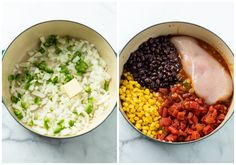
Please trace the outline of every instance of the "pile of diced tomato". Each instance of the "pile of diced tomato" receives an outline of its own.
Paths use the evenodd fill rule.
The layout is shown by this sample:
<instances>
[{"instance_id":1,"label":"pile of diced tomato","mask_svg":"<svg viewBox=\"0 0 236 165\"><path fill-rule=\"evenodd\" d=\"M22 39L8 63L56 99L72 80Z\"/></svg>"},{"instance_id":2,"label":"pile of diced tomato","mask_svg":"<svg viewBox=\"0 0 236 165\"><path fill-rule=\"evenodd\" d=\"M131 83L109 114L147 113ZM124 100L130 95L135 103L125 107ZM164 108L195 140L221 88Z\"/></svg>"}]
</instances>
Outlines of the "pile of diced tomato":
<instances>
[{"instance_id":1,"label":"pile of diced tomato","mask_svg":"<svg viewBox=\"0 0 236 165\"><path fill-rule=\"evenodd\" d=\"M163 130L163 134L157 134L156 138L160 140L164 140L170 142L179 142L190 141L198 139L212 132L224 119L227 113L227 105L224 103L217 103L214 105L208 106L210 105L205 104L203 99L196 96L194 92L190 92L181 84L177 84L170 88L171 89L165 88L160 88L159 92L164 100L159 110L159 112L162 118L161 118L159 123Z\"/></svg>"}]
</instances>

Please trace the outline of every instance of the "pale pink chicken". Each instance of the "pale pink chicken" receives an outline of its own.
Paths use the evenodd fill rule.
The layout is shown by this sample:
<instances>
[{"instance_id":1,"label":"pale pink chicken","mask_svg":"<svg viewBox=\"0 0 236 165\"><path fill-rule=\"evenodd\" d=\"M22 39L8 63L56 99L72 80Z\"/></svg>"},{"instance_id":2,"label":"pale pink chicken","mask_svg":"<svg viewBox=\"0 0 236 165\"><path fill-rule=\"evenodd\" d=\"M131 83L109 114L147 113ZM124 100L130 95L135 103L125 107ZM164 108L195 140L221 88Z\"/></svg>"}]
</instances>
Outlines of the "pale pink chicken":
<instances>
[{"instance_id":1,"label":"pale pink chicken","mask_svg":"<svg viewBox=\"0 0 236 165\"><path fill-rule=\"evenodd\" d=\"M181 57L181 61L183 66L183 68L186 73L192 80L193 85L195 92L198 96L203 98L207 104L213 104L219 101L223 101L227 99L232 95L233 89L233 85L232 78L222 65L215 59L209 53L199 46L197 42L194 38L185 36L175 36L177 37L172 37L171 41L177 49Z\"/></svg>"}]
</instances>

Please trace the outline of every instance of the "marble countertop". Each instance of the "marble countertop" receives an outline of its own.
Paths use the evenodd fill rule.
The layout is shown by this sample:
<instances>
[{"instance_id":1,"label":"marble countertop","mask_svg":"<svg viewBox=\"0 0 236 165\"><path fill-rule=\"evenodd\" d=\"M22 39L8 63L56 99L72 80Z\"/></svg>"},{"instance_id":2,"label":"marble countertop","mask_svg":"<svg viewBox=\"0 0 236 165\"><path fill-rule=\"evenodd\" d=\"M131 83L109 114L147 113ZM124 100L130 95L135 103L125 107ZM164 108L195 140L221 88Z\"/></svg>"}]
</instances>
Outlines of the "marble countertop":
<instances>
[{"instance_id":1,"label":"marble countertop","mask_svg":"<svg viewBox=\"0 0 236 165\"><path fill-rule=\"evenodd\" d=\"M124 2L119 4L119 32L123 33L119 37L119 50L122 50L123 46L134 36L139 32L147 27L161 22L174 21L183 21L198 24L209 29L218 35L227 43L230 48L233 48L233 27L234 29L233 20L233 5L228 2L225 3L221 2L209 3L205 2L181 1L175 2L165 1L156 1L151 3L141 2L136 2L134 7L134 3ZM126 162L180 162L178 163L187 162L234 162L234 121L233 117L215 134L201 141L195 143L182 145L170 145L151 141L142 136L131 127L125 120L121 114L119 114L119 162ZM222 12L218 11L224 11L224 15L222 17ZM132 26L127 26L131 23L132 21Z\"/></svg>"},{"instance_id":2,"label":"marble countertop","mask_svg":"<svg viewBox=\"0 0 236 165\"><path fill-rule=\"evenodd\" d=\"M12 163L18 163L22 162L29 163L35 162L40 163L54 163L61 162L59 163L94 162L116 162L117 154L116 130L117 112L118 111L114 110L104 123L94 130L87 134L75 138L59 140L60 139L51 139L40 136L33 133L29 131L24 128L14 120L10 114L6 109L4 105L2 105L3 112L2 141L2 158L3 162Z\"/></svg>"},{"instance_id":3,"label":"marble countertop","mask_svg":"<svg viewBox=\"0 0 236 165\"><path fill-rule=\"evenodd\" d=\"M120 125L119 123L119 158L119 162L130 162L134 163L139 162L146 162L150 163L159 162L167 163L165 162L174 163L198 163L207 162L211 163L216 162L232 163L234 160L234 124L233 116L221 129L211 136L198 142L189 144L177 145L166 144L153 141L148 139L140 134L131 127L121 114L119 116Z\"/></svg>"},{"instance_id":4,"label":"marble countertop","mask_svg":"<svg viewBox=\"0 0 236 165\"><path fill-rule=\"evenodd\" d=\"M3 162L16 162L20 163L25 162L33 162L37 163L46 162L63 162L67 163L72 162L117 162L117 131L116 127L117 119L117 112L115 109L113 112L103 124L88 134L75 138L62 140L45 138L34 134L19 125L10 115L2 104L3 127L2 125L2 158ZM60 19L70 20L82 23L94 29L106 38L115 50L116 44L116 17L116 8L115 3L91 2L79 2L59 1L55 3L54 1L29 1L23 0L15 2L4 0L2 8L4 13L2 28L2 39L1 49L5 49L18 34L27 28L37 23L48 20Z\"/></svg>"}]
</instances>

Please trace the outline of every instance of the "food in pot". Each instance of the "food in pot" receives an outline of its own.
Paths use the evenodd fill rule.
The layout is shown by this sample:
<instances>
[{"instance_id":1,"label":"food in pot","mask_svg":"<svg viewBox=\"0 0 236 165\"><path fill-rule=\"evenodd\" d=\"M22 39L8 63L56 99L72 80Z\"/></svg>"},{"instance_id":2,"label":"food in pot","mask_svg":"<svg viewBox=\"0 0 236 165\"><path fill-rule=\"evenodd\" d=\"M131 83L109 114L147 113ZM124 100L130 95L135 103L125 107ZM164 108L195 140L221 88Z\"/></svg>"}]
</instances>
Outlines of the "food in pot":
<instances>
[{"instance_id":1,"label":"food in pot","mask_svg":"<svg viewBox=\"0 0 236 165\"><path fill-rule=\"evenodd\" d=\"M181 57L181 61L183 65L183 68L186 74L191 78L196 94L204 99L207 104L213 104L217 102L217 101L226 100L232 95L233 84L229 72L211 55L198 44L196 40L190 37L183 36L173 37L171 40L176 47Z\"/></svg>"},{"instance_id":2,"label":"food in pot","mask_svg":"<svg viewBox=\"0 0 236 165\"><path fill-rule=\"evenodd\" d=\"M124 70L121 79L120 92L120 96L122 108L128 119L135 127L147 136L163 141L172 142L183 142L196 140L210 133L220 125L228 112L228 108L232 99L233 88L233 84L228 67L219 53L212 47L208 44L200 40L187 36L169 35L152 38L141 44L138 49L131 54L127 62L124 66ZM148 90L151 96L141 95L137 93ZM129 85L139 83L138 89ZM156 106L145 106L150 102Z\"/></svg>"},{"instance_id":3,"label":"food in pot","mask_svg":"<svg viewBox=\"0 0 236 165\"><path fill-rule=\"evenodd\" d=\"M157 134L157 138L160 140L171 141L179 141L177 142L195 140L208 134L212 132L224 119L227 113L227 107L229 106L229 102L219 102L213 105L209 105L205 103L203 98L201 98L196 95L189 79L185 79L184 81L174 85L170 88L163 88L159 90L158 95L164 99L158 111L161 116L160 122L160 126L163 130L164 134Z\"/></svg>"},{"instance_id":4,"label":"food in pot","mask_svg":"<svg viewBox=\"0 0 236 165\"><path fill-rule=\"evenodd\" d=\"M127 116L132 124L146 135L151 137L155 137L159 128L159 122L160 116L157 110L160 105L156 100L155 92L150 92L149 88L141 87L141 86L136 80L135 82L131 73L127 72L123 74L123 79L121 80L120 95L121 101L122 99L123 110L127 115Z\"/></svg>"},{"instance_id":5,"label":"food in pot","mask_svg":"<svg viewBox=\"0 0 236 165\"><path fill-rule=\"evenodd\" d=\"M177 80L177 75L182 67L178 53L175 47L170 41L170 36L163 36L155 38L151 38L147 41L141 44L138 49L131 54L127 62L123 68L133 74L135 80L139 82L141 85L151 89L155 91L159 89L159 87L169 87L174 84Z\"/></svg>"},{"instance_id":6,"label":"food in pot","mask_svg":"<svg viewBox=\"0 0 236 165\"><path fill-rule=\"evenodd\" d=\"M25 62L16 65L11 75L9 75L11 100L12 101L11 106L17 118L23 123L29 126L33 130L44 135L61 137L62 136L75 135L87 127L107 109L110 99L109 84L111 77L107 71L107 66L105 62L100 56L95 46L87 41L83 40L78 40L67 37L62 37L54 35L50 35L48 38L42 37L40 38L41 42L39 48L28 52L29 56Z\"/></svg>"}]
</instances>

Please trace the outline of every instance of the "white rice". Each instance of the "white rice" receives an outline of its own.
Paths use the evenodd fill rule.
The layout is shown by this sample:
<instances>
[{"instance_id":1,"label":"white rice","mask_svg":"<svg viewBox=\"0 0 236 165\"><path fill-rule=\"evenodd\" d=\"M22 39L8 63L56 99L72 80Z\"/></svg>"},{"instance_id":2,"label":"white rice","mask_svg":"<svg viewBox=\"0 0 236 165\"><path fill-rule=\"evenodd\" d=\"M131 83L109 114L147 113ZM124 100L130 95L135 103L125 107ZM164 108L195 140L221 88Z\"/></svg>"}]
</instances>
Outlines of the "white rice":
<instances>
[{"instance_id":1,"label":"white rice","mask_svg":"<svg viewBox=\"0 0 236 165\"><path fill-rule=\"evenodd\" d=\"M52 136L65 136L77 134L88 126L89 122L103 113L108 107L110 99L110 92L104 89L104 84L107 80L109 82L111 78L107 71L107 66L104 60L100 56L94 45L86 41L82 40L69 39L57 36L57 47L62 51L58 54L55 54L56 46L44 47L46 41L45 37L40 37L41 44L40 46L46 51L42 53L36 50L29 51L29 59L25 62L17 65L13 72L13 75L20 74L21 79L27 69L31 75L38 76L32 80L28 89L25 89L26 82L21 80L12 80L11 83L10 93L17 98L20 93L19 102L11 104L12 108L22 113L23 117L20 121L32 127L32 129L41 134ZM70 99L62 89L62 85L65 84L65 74L59 72L61 71L60 65L65 63L68 61L67 67L71 75L79 81L83 89L80 93ZM89 67L83 75L79 76L75 68L76 62L78 62L82 57ZM47 66L53 70L53 73L48 73L34 66L34 62L46 61ZM93 112L88 114L85 110L88 103L88 98L93 97ZM63 128L59 133L55 133L55 129L58 127L58 121L64 120L61 125ZM81 57L77 56L71 61L69 56L75 54L76 51L80 51L82 55ZM51 79L57 76L59 82L55 84L47 82ZM41 103L36 105L35 101L35 97L41 98ZM44 118L49 118L48 129L45 126ZM85 88L89 85L91 89L91 93L86 92ZM74 121L74 125L70 127L69 123L70 119ZM75 45L70 50L66 49L71 45ZM22 104L26 104L27 108L23 108Z\"/></svg>"}]
</instances>

